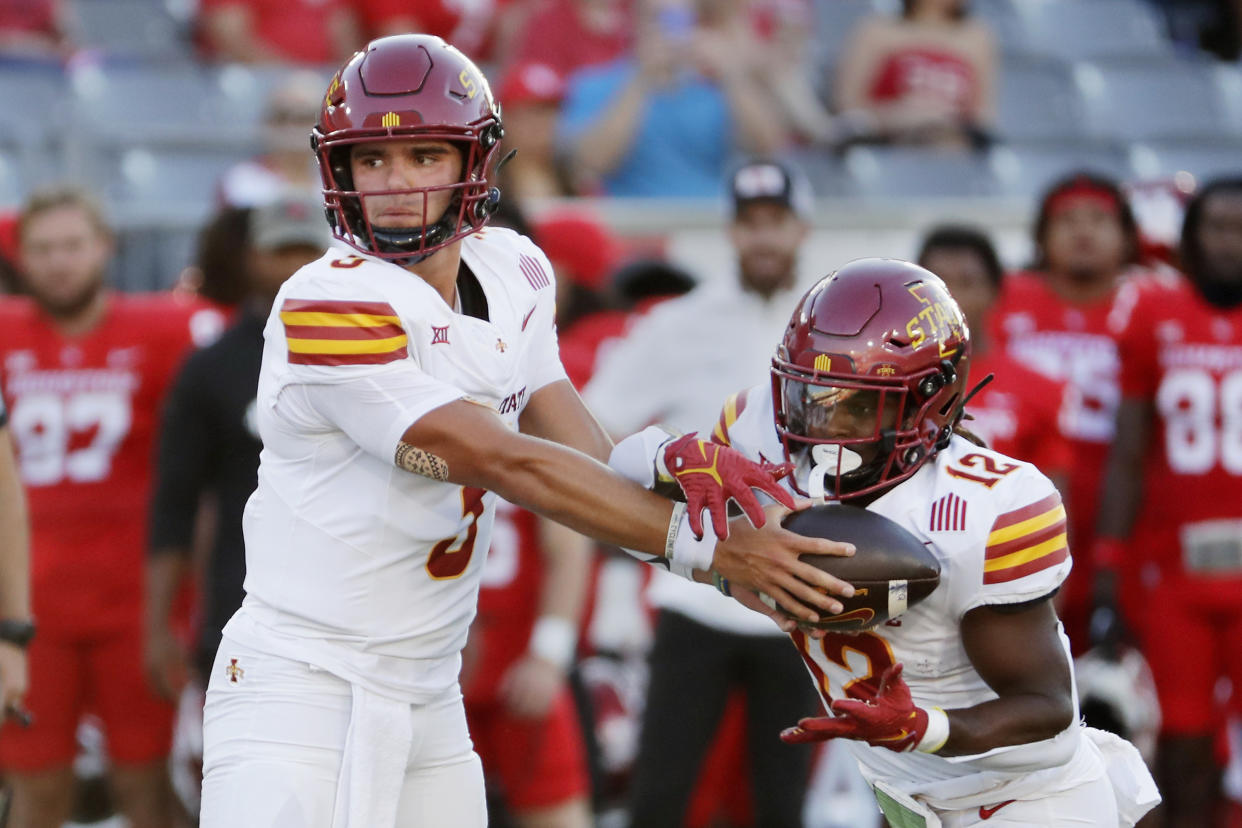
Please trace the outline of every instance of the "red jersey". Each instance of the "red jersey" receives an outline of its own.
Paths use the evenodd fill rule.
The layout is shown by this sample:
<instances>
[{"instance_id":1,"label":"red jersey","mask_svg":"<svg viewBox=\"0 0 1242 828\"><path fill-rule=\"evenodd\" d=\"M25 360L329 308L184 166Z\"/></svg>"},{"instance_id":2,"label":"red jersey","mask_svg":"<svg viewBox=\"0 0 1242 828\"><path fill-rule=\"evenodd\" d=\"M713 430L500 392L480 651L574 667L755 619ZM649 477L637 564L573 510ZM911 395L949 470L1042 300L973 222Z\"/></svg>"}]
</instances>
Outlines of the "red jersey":
<instances>
[{"instance_id":1,"label":"red jersey","mask_svg":"<svg viewBox=\"0 0 1242 828\"><path fill-rule=\"evenodd\" d=\"M474 60L481 62L490 58L494 25L499 12L511 0L422 0L413 3L408 0L361 0L356 4L368 30L373 33L384 30L388 22L410 18L419 26L419 32L439 36Z\"/></svg>"},{"instance_id":2,"label":"red jersey","mask_svg":"<svg viewBox=\"0 0 1242 828\"><path fill-rule=\"evenodd\" d=\"M1031 369L1065 385L1067 399L1059 420L1060 431L1070 443L1073 455L1066 502L1072 547L1087 552L1093 539L1102 477L1115 427L1115 415L1120 398L1117 344L1107 322L1119 292L1115 289L1101 300L1088 304L1073 304L1054 294L1040 274L1025 272L1008 276L992 316L995 347Z\"/></svg>"},{"instance_id":3,"label":"red jersey","mask_svg":"<svg viewBox=\"0 0 1242 828\"><path fill-rule=\"evenodd\" d=\"M243 6L249 10L255 36L284 60L306 64L329 64L339 58L331 36L332 19L339 13L348 11L352 6L345 0L200 0L200 15L205 15L215 10L232 6Z\"/></svg>"},{"instance_id":4,"label":"red jersey","mask_svg":"<svg viewBox=\"0 0 1242 828\"><path fill-rule=\"evenodd\" d=\"M10 425L29 502L31 526L31 570L33 611L41 626L66 632L114 631L140 622L143 604L145 545L152 456L161 402L178 366L195 339L208 340L220 331L221 316L196 301L170 296L129 296L112 294L99 326L81 337L65 337L30 299L0 299L0 389L9 409Z\"/></svg>"},{"instance_id":5,"label":"red jersey","mask_svg":"<svg viewBox=\"0 0 1242 828\"><path fill-rule=\"evenodd\" d=\"M471 632L471 646L476 648L476 657L463 684L463 694L468 704L485 704L494 701L502 679L512 663L526 654L531 633L538 612L543 570L539 547L538 517L500 499L498 504L487 560L482 573L477 614Z\"/></svg>"},{"instance_id":6,"label":"red jersey","mask_svg":"<svg viewBox=\"0 0 1242 828\"><path fill-rule=\"evenodd\" d=\"M971 419L964 423L965 427L984 439L990 447L1006 455L1032 463L1045 474L1066 477L1073 463L1073 453L1067 440L1060 432L1059 420L1067 400L1064 385L1048 378L1017 362L1011 355L993 349L986 354L973 356L970 369L972 383L976 383L991 373L995 378L972 397L967 410Z\"/></svg>"},{"instance_id":7,"label":"red jersey","mask_svg":"<svg viewBox=\"0 0 1242 828\"><path fill-rule=\"evenodd\" d=\"M1124 396L1150 402L1154 407L1152 449L1146 452L1143 501L1130 540L1141 556L1158 564L1166 577L1193 576L1242 577L1242 405L1242 306L1226 310L1209 305L1185 278L1163 279L1156 290L1124 291L1115 320L1121 356L1121 385Z\"/></svg>"},{"instance_id":8,"label":"red jersey","mask_svg":"<svg viewBox=\"0 0 1242 828\"><path fill-rule=\"evenodd\" d=\"M882 60L876 72L870 90L870 98L877 102L897 101L910 97L928 100L939 100L954 111L969 112L974 106L979 94L979 85L974 65L962 55L949 50L925 48L921 49L905 49L891 53Z\"/></svg>"}]
</instances>

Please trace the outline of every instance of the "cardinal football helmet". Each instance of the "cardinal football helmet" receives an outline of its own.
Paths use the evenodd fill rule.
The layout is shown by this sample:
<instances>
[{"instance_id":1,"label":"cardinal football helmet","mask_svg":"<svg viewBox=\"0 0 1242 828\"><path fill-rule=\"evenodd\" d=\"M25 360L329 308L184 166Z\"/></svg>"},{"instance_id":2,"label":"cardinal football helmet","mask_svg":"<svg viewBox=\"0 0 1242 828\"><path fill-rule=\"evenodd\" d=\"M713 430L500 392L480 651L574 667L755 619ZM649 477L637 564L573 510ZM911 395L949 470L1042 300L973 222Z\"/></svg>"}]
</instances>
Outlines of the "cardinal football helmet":
<instances>
[{"instance_id":1,"label":"cardinal football helmet","mask_svg":"<svg viewBox=\"0 0 1242 828\"><path fill-rule=\"evenodd\" d=\"M850 263L821 280L806 293L792 317L772 362L772 385L777 429L789 458L799 466L794 480L803 495L845 500L882 489L908 477L946 445L961 416L970 359L970 336L962 313L939 277L916 265L893 259L861 259Z\"/></svg>"},{"instance_id":2,"label":"cardinal football helmet","mask_svg":"<svg viewBox=\"0 0 1242 828\"><path fill-rule=\"evenodd\" d=\"M319 161L325 207L335 236L360 251L402 264L412 263L484 226L499 201L499 191L491 186L494 157L503 136L500 109L483 74L464 54L434 35L410 34L375 39L350 59L331 79L310 141ZM364 143L412 139L447 140L462 149L463 180L449 185L359 193L354 187L350 164L351 147ZM425 217L430 192L452 189L454 197L442 216L430 224L398 228L376 228L367 217L364 202L369 195L421 194Z\"/></svg>"}]
</instances>

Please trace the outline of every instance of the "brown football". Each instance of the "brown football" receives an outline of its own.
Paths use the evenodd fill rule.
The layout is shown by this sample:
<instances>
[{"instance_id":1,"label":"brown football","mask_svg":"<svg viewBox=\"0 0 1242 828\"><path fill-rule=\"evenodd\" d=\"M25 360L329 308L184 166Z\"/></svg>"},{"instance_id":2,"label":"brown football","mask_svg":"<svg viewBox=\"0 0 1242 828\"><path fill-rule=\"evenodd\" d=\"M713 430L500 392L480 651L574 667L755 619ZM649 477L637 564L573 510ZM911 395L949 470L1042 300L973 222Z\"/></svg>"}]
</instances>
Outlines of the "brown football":
<instances>
[{"instance_id":1,"label":"brown football","mask_svg":"<svg viewBox=\"0 0 1242 828\"><path fill-rule=\"evenodd\" d=\"M845 610L838 615L825 617L815 626L836 631L848 632L865 630L900 615L923 600L935 590L940 581L940 563L924 543L896 522L874 512L850 505L831 504L811 507L788 515L781 525L801 535L852 543L856 546L855 556L805 555L803 560L832 575L850 583L856 588L853 598L841 598Z\"/></svg>"}]
</instances>

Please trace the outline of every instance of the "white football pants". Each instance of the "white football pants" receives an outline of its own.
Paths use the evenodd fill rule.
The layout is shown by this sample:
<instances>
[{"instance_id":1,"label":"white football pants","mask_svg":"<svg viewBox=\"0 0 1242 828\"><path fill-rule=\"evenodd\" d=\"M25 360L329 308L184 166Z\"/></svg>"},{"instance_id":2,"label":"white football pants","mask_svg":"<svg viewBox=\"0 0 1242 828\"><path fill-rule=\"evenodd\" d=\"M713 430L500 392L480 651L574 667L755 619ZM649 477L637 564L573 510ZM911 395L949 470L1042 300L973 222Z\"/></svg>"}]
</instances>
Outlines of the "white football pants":
<instances>
[{"instance_id":1,"label":"white football pants","mask_svg":"<svg viewBox=\"0 0 1242 828\"><path fill-rule=\"evenodd\" d=\"M200 828L237 828L242 825L269 828L343 828L340 816L333 822L354 697L351 683L306 663L260 653L226 638L221 645L209 681L204 716L204 774ZM469 738L460 692L456 688L430 704L407 706L413 733L397 804L395 825L368 828L485 828L487 821L482 767Z\"/></svg>"},{"instance_id":2,"label":"white football pants","mask_svg":"<svg viewBox=\"0 0 1242 828\"><path fill-rule=\"evenodd\" d=\"M1031 828L1047 826L1063 826L1069 828L1116 828L1120 824L1114 792L1107 775L1062 792L1039 799L1017 801L998 807L999 803L993 803L991 807L969 809L939 814L944 828Z\"/></svg>"}]
</instances>

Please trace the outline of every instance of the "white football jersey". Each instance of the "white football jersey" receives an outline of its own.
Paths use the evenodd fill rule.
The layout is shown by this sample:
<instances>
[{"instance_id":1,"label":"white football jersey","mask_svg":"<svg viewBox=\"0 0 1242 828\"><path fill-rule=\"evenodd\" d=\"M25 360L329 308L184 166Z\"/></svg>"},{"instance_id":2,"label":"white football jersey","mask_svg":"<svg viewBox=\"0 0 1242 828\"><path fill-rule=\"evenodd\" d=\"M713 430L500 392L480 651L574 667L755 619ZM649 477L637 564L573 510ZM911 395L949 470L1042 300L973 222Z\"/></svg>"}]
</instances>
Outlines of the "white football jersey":
<instances>
[{"instance_id":1,"label":"white football jersey","mask_svg":"<svg viewBox=\"0 0 1242 828\"><path fill-rule=\"evenodd\" d=\"M1028 602L1053 593L1069 573L1072 563L1066 540L1065 513L1057 490L1035 467L954 437L949 446L912 476L874 500L867 508L893 520L922 540L941 563L941 583L930 596L898 618L859 634L832 633L818 642L798 632L792 636L826 705L834 698L873 699L884 669L900 661L915 703L922 707L967 708L997 697L971 665L959 635L962 615L979 606ZM911 794L922 794L932 806L961 807L963 802L985 805L1020 796L1030 786L1051 793L1102 773L1102 767L1076 722L1051 740L993 750L976 757L944 757L916 752L900 753L854 741L848 742L869 782L882 781ZM728 400L714 436L750 457L779 462L785 457L775 426L770 384L761 384ZM1071 663L1068 639L1061 633L1067 667Z\"/></svg>"},{"instance_id":2,"label":"white football jersey","mask_svg":"<svg viewBox=\"0 0 1242 828\"><path fill-rule=\"evenodd\" d=\"M421 477L396 467L394 455L404 430L432 409L462 398L493 408L513 429L531 393L563 377L555 331L555 290L550 262L529 240L506 229L488 228L463 240L462 259L475 275L486 301L486 319L455 311L419 276L339 244L292 276L281 288L268 321L256 404L258 428L263 441L258 487L248 503L244 519L247 564L245 604L225 628L226 635L262 650L309 662L398 698L423 702L456 683L460 655L472 617L495 511L495 494Z\"/></svg>"}]
</instances>

